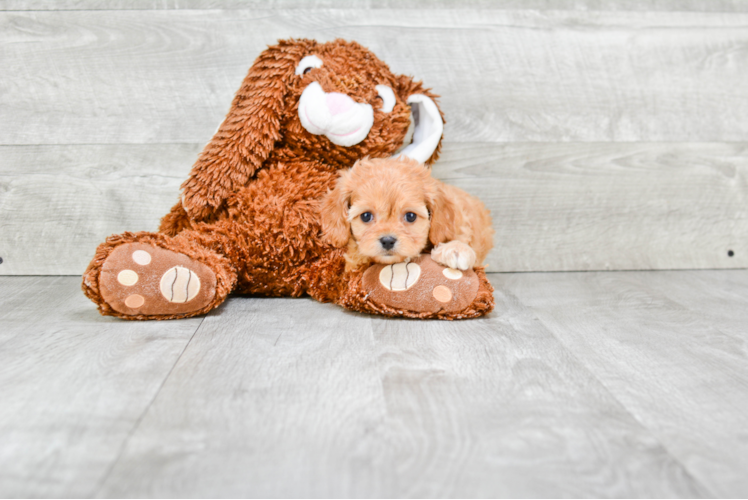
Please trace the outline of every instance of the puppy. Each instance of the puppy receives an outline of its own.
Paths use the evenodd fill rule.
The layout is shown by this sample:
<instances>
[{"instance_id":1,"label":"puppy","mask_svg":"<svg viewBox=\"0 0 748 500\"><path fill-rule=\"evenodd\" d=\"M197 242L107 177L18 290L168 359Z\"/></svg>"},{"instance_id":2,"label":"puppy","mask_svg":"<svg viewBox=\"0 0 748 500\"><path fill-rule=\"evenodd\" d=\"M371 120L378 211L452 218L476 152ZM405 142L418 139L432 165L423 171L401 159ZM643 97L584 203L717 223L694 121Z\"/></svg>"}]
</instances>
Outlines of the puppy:
<instances>
[{"instance_id":1,"label":"puppy","mask_svg":"<svg viewBox=\"0 0 748 500\"><path fill-rule=\"evenodd\" d=\"M407 158L389 159L371 159L367 157L355 163L351 169L341 172L334 189L322 199L321 212L322 238L337 247L347 246L347 271L372 263L393 264L411 259L430 249L432 259L445 266L465 270L481 264L492 247L493 232L490 214L480 200L455 187L433 179L427 166Z\"/></svg>"}]
</instances>

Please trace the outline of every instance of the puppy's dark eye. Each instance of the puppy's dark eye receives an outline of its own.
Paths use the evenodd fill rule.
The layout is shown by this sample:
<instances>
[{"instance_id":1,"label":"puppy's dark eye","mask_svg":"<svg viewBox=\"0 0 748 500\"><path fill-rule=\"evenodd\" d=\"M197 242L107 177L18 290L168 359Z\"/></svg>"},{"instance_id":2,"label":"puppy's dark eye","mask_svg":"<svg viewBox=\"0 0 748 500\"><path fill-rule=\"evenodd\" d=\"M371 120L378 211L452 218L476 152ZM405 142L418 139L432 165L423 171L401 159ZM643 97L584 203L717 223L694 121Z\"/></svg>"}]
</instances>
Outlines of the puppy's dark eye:
<instances>
[{"instance_id":1,"label":"puppy's dark eye","mask_svg":"<svg viewBox=\"0 0 748 500\"><path fill-rule=\"evenodd\" d=\"M372 213L368 212L365 212L360 215L362 222L367 223L371 221L373 217Z\"/></svg>"},{"instance_id":2,"label":"puppy's dark eye","mask_svg":"<svg viewBox=\"0 0 748 500\"><path fill-rule=\"evenodd\" d=\"M417 214L416 214L412 212L409 212L405 214L405 220L410 223L414 223L417 218Z\"/></svg>"},{"instance_id":3,"label":"puppy's dark eye","mask_svg":"<svg viewBox=\"0 0 748 500\"><path fill-rule=\"evenodd\" d=\"M303 74L306 74L310 72L313 68L312 67L308 67L303 70Z\"/></svg>"}]
</instances>

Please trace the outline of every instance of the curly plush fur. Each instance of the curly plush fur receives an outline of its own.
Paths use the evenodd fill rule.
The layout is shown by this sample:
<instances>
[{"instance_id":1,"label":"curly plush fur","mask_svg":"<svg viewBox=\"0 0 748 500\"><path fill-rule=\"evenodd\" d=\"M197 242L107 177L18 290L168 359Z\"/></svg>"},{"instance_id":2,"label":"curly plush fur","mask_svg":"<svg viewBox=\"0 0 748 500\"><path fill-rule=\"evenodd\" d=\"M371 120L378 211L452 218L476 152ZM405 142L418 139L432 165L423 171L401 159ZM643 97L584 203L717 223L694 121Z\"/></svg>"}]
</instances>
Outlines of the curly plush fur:
<instances>
[{"instance_id":1,"label":"curly plush fur","mask_svg":"<svg viewBox=\"0 0 748 500\"><path fill-rule=\"evenodd\" d=\"M269 296L300 296L307 293L319 301L333 301L355 310L416 317L424 317L419 311L384 311L367 304L360 292L360 275L346 273L343 251L324 242L320 235L319 200L335 183L337 172L364 156L388 157L401 146L410 125L410 107L406 101L412 94L423 94L435 101L437 96L409 77L393 75L385 64L357 43L339 40L322 44L309 40L287 40L268 48L256 60L235 97L227 117L199 157L183 186L181 199L161 221L160 233L126 233L108 238L98 249L84 276L83 290L99 307L100 313L130 319L167 319L199 315L219 305L230 291ZM109 254L122 245L140 243L178 253L209 267L216 276L215 297L204 308L173 314L142 314L135 310L115 309L102 294L101 275ZM299 121L298 106L303 90L314 81L327 93L345 94L358 103L372 104L374 123L365 139L349 148L333 144L326 136L309 133ZM480 297L471 305L469 316L484 314L493 308L490 285L479 269L482 282ZM385 113L375 85L388 85L397 97L393 110ZM300 75L294 74L301 59L310 54L318 56L325 64ZM434 162L440 153L438 145L426 163Z\"/></svg>"}]
</instances>

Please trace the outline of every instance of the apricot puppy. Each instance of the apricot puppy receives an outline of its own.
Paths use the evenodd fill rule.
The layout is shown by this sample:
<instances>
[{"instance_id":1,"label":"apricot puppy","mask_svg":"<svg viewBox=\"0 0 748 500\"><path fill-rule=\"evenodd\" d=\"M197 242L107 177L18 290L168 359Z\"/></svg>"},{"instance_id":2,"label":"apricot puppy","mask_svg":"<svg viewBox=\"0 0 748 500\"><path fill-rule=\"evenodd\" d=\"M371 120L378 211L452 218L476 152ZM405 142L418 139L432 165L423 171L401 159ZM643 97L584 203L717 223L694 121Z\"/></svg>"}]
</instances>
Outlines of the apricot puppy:
<instances>
[{"instance_id":1,"label":"apricot puppy","mask_svg":"<svg viewBox=\"0 0 748 500\"><path fill-rule=\"evenodd\" d=\"M355 163L351 169L341 172L335 187L322 199L321 214L323 237L337 248L347 246L347 269L351 270L370 263L392 264L413 258L430 249L432 260L451 268L466 270L481 264L492 247L493 231L489 212L480 200L455 187L434 179L426 166L410 158L371 159L367 157Z\"/></svg>"}]
</instances>

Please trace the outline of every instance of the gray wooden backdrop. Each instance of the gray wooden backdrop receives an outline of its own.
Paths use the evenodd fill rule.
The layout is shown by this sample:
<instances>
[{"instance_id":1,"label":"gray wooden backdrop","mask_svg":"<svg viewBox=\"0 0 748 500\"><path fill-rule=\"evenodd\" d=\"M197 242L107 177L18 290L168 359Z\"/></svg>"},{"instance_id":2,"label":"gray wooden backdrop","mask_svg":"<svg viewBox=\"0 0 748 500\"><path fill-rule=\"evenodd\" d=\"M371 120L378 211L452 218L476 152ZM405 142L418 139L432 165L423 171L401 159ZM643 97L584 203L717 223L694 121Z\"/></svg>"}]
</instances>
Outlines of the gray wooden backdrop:
<instances>
[{"instance_id":1,"label":"gray wooden backdrop","mask_svg":"<svg viewBox=\"0 0 748 500\"><path fill-rule=\"evenodd\" d=\"M81 274L98 243L110 234L130 230L155 230L159 219L177 199L179 187L196 156L221 121L247 69L262 49L280 38L354 39L369 47L396 72L415 75L440 94L447 121L443 159L434 168L435 175L481 197L492 211L497 233L488 271L529 271L710 268L747 267L748 222L748 1L602 0L428 2L420 0L222 2L203 0L4 0L0 6L0 274Z\"/></svg>"}]
</instances>

